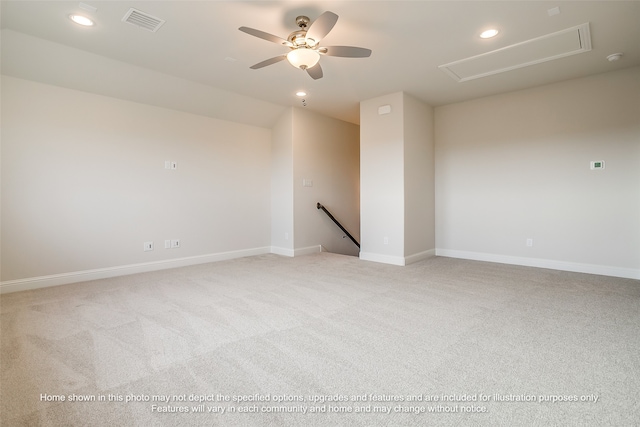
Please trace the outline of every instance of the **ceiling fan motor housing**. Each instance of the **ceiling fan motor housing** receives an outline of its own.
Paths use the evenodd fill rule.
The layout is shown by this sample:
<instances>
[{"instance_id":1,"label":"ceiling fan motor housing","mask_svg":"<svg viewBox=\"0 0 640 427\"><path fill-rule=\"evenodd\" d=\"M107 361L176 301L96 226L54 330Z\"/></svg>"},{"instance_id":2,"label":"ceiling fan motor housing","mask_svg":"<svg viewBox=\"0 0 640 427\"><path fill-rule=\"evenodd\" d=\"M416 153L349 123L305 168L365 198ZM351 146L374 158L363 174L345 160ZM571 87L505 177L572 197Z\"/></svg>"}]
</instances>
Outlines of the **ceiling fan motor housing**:
<instances>
[{"instance_id":1,"label":"ceiling fan motor housing","mask_svg":"<svg viewBox=\"0 0 640 427\"><path fill-rule=\"evenodd\" d=\"M299 30L294 32L289 35L288 39L294 46L293 48L300 46L302 46L307 45L306 34L306 30Z\"/></svg>"},{"instance_id":2,"label":"ceiling fan motor housing","mask_svg":"<svg viewBox=\"0 0 640 427\"><path fill-rule=\"evenodd\" d=\"M299 27L304 29L307 28L310 22L310 21L309 17L305 16L298 16L296 19L296 25L300 26Z\"/></svg>"}]
</instances>

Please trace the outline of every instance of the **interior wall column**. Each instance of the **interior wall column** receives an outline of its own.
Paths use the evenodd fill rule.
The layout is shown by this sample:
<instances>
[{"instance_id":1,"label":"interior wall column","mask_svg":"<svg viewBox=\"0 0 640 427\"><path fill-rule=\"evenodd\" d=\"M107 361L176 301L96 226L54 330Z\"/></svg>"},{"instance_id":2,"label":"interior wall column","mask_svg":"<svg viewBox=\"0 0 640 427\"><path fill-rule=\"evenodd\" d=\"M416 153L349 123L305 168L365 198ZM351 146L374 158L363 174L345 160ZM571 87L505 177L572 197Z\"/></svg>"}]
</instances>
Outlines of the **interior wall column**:
<instances>
[{"instance_id":1,"label":"interior wall column","mask_svg":"<svg viewBox=\"0 0 640 427\"><path fill-rule=\"evenodd\" d=\"M434 162L433 108L402 92L397 92L361 102L360 108L361 224L361 259L397 265L404 265L435 255Z\"/></svg>"}]
</instances>

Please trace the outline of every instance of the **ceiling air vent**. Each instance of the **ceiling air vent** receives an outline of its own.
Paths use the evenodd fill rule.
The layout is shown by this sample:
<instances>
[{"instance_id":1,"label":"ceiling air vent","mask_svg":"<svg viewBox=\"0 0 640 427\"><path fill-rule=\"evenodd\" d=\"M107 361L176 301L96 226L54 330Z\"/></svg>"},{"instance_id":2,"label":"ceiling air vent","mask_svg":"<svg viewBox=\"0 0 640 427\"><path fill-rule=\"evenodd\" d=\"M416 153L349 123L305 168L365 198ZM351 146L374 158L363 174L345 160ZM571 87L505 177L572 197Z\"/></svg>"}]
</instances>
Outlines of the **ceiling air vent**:
<instances>
[{"instance_id":1,"label":"ceiling air vent","mask_svg":"<svg viewBox=\"0 0 640 427\"><path fill-rule=\"evenodd\" d=\"M131 8L125 15L122 19L123 22L129 23L152 32L156 32L166 21L158 18L136 9Z\"/></svg>"},{"instance_id":2,"label":"ceiling air vent","mask_svg":"<svg viewBox=\"0 0 640 427\"><path fill-rule=\"evenodd\" d=\"M589 28L589 22L581 25L508 46L492 51L439 66L439 68L459 82L467 81L517 69L589 51L591 50L591 40Z\"/></svg>"}]
</instances>

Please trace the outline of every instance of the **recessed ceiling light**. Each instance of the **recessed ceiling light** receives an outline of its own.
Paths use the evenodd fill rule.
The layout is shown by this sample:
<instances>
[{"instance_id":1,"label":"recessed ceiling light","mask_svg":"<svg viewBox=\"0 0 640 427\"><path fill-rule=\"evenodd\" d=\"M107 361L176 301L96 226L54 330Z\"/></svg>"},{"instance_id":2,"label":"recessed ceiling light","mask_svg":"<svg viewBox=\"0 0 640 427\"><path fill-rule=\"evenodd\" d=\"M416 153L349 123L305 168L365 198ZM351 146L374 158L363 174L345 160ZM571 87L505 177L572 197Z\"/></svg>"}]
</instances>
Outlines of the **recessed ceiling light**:
<instances>
[{"instance_id":1,"label":"recessed ceiling light","mask_svg":"<svg viewBox=\"0 0 640 427\"><path fill-rule=\"evenodd\" d=\"M480 37L484 39L491 38L497 35L500 32L496 29L489 29L485 31L483 31L480 35Z\"/></svg>"},{"instance_id":2,"label":"recessed ceiling light","mask_svg":"<svg viewBox=\"0 0 640 427\"><path fill-rule=\"evenodd\" d=\"M298 91L297 93L296 91L296 96L302 97L307 95L307 93L303 91Z\"/></svg>"},{"instance_id":3,"label":"recessed ceiling light","mask_svg":"<svg viewBox=\"0 0 640 427\"><path fill-rule=\"evenodd\" d=\"M75 15L73 14L68 17L72 20L72 21L80 25L85 26L93 26L94 22L90 19L86 17L79 15Z\"/></svg>"},{"instance_id":4,"label":"recessed ceiling light","mask_svg":"<svg viewBox=\"0 0 640 427\"><path fill-rule=\"evenodd\" d=\"M622 53L615 53L606 57L608 61L613 62L620 60L623 55Z\"/></svg>"}]
</instances>

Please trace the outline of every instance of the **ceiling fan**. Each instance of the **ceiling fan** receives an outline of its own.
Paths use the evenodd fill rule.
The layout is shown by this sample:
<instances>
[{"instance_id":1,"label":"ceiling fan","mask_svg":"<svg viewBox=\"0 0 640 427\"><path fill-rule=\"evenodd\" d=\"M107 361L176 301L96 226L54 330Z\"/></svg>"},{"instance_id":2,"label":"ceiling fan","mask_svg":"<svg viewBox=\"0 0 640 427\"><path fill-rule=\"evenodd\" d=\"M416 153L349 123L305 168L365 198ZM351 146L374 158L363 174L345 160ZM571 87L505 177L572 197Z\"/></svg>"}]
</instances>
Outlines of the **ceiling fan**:
<instances>
[{"instance_id":1,"label":"ceiling fan","mask_svg":"<svg viewBox=\"0 0 640 427\"><path fill-rule=\"evenodd\" d=\"M320 47L319 42L332 30L338 19L338 15L327 10L310 25L310 19L306 16L300 16L296 17L296 23L300 29L291 33L286 40L277 36L255 29L242 26L239 30L256 37L288 47L290 51L286 54L277 56L258 63L249 68L258 69L287 59L292 66L305 70L314 79L319 79L323 77L323 72L319 63L320 55L354 58L370 57L372 50L364 48L349 46L336 46Z\"/></svg>"}]
</instances>

